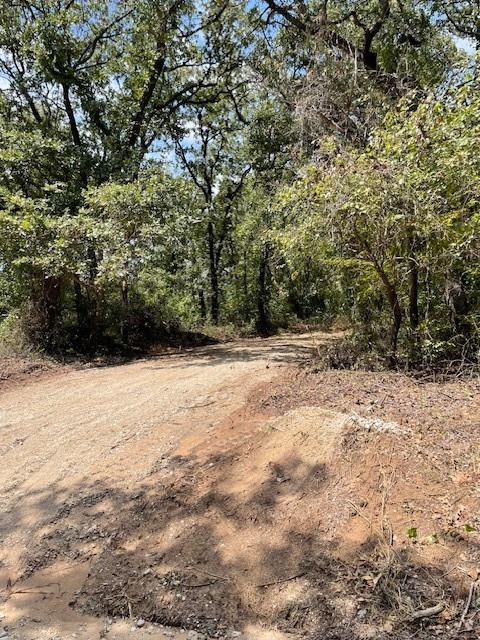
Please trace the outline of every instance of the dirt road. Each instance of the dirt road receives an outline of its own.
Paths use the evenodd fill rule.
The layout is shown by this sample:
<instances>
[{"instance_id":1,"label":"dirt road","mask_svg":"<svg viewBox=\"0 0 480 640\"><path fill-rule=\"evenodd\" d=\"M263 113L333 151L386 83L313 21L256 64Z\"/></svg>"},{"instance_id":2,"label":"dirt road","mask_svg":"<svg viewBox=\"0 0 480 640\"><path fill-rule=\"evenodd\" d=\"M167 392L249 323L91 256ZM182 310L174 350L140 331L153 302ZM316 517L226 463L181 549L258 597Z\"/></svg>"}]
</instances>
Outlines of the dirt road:
<instances>
[{"instance_id":1,"label":"dirt road","mask_svg":"<svg viewBox=\"0 0 480 640\"><path fill-rule=\"evenodd\" d=\"M480 469L479 459L480 379L428 383L397 372L323 370L320 366L298 367L321 343L333 341L332 334L309 334L243 341L189 350L117 366L51 373L32 382L24 381L0 393L0 640L132 640L161 639L324 640L400 640L446 638L478 639L480 612Z\"/></svg>"},{"instance_id":2,"label":"dirt road","mask_svg":"<svg viewBox=\"0 0 480 640\"><path fill-rule=\"evenodd\" d=\"M24 573L26 553L38 534L62 507L86 487L109 485L109 489L131 494L152 472L158 462L170 454L185 437L200 440L210 434L231 415L243 406L248 395L255 387L278 373L278 367L301 360L310 354L315 342L325 338L318 335L291 335L263 340L251 340L184 351L177 354L138 361L125 365L76 371L8 389L0 397L0 584L13 583ZM32 597L19 594L5 608L13 618L12 638L30 637L32 611L36 611L35 633L37 638L56 634L63 639L66 628L71 633L80 620L60 607L60 614L65 620L55 620L55 609L46 616L40 613ZM18 626L21 617L26 618L24 627Z\"/></svg>"}]
</instances>

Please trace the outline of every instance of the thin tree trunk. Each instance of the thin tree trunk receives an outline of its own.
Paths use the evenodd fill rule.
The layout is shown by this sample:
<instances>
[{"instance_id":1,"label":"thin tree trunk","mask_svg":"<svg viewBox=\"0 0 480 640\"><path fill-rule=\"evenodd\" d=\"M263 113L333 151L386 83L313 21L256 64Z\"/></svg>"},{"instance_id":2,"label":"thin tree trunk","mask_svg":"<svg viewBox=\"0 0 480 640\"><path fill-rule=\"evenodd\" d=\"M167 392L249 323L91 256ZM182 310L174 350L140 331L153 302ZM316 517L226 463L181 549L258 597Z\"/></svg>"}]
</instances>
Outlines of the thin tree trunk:
<instances>
[{"instance_id":1,"label":"thin tree trunk","mask_svg":"<svg viewBox=\"0 0 480 640\"><path fill-rule=\"evenodd\" d=\"M410 265L409 278L409 316L410 326L415 332L418 327L419 323L418 293L419 295L419 281L418 264L416 258L416 251L414 230L409 227L407 234L408 249L407 247Z\"/></svg>"},{"instance_id":2,"label":"thin tree trunk","mask_svg":"<svg viewBox=\"0 0 480 640\"><path fill-rule=\"evenodd\" d=\"M128 283L124 280L121 285L122 297L123 311L123 315L121 325L121 339L124 344L128 344L129 340L129 288Z\"/></svg>"},{"instance_id":3,"label":"thin tree trunk","mask_svg":"<svg viewBox=\"0 0 480 640\"><path fill-rule=\"evenodd\" d=\"M367 252L369 260L377 272L384 286L386 292L392 315L392 321L390 333L390 364L392 367L396 365L397 357L398 338L403 318L403 314L395 286L392 283L382 265L372 251L367 240L355 229L356 237L363 249Z\"/></svg>"},{"instance_id":4,"label":"thin tree trunk","mask_svg":"<svg viewBox=\"0 0 480 640\"><path fill-rule=\"evenodd\" d=\"M409 274L409 314L410 330L411 328L409 339L409 360L414 363L418 360L419 352L419 333L418 335L419 317L418 299L419 289L419 281L418 266L414 256L410 261L411 262L411 266Z\"/></svg>"},{"instance_id":5,"label":"thin tree trunk","mask_svg":"<svg viewBox=\"0 0 480 640\"><path fill-rule=\"evenodd\" d=\"M211 305L211 321L217 326L219 318L219 291L217 265L215 250L215 242L213 224L210 220L207 229L208 237L209 261L209 270L211 290L210 307Z\"/></svg>"},{"instance_id":6,"label":"thin tree trunk","mask_svg":"<svg viewBox=\"0 0 480 640\"><path fill-rule=\"evenodd\" d=\"M257 312L258 310L257 327L260 334L267 334L271 327L268 293L268 269L269 249L267 244L265 244L262 249L259 266L258 283Z\"/></svg>"},{"instance_id":7,"label":"thin tree trunk","mask_svg":"<svg viewBox=\"0 0 480 640\"><path fill-rule=\"evenodd\" d=\"M414 229L410 226L407 231L407 253L410 267L409 274L409 321L410 325L409 348L410 359L413 363L418 359L419 349L419 337L418 333L419 319L419 307L418 303L419 291L419 274L418 263L416 257L416 245Z\"/></svg>"},{"instance_id":8,"label":"thin tree trunk","mask_svg":"<svg viewBox=\"0 0 480 640\"><path fill-rule=\"evenodd\" d=\"M409 316L411 328L415 330L418 328L419 322L418 293L419 293L418 276L418 267L415 259L411 259L411 267L409 277Z\"/></svg>"},{"instance_id":9,"label":"thin tree trunk","mask_svg":"<svg viewBox=\"0 0 480 640\"><path fill-rule=\"evenodd\" d=\"M396 290L386 273L380 265L376 262L376 269L384 285L392 314L392 322L390 334L390 350L391 348L390 361L393 367L396 363L396 356L398 344L398 338L403 318L403 314Z\"/></svg>"},{"instance_id":10,"label":"thin tree trunk","mask_svg":"<svg viewBox=\"0 0 480 640\"><path fill-rule=\"evenodd\" d=\"M249 310L248 284L248 260L247 256L248 256L246 249L243 256L243 282L244 314L244 320L248 322Z\"/></svg>"},{"instance_id":11,"label":"thin tree trunk","mask_svg":"<svg viewBox=\"0 0 480 640\"><path fill-rule=\"evenodd\" d=\"M198 295L199 295L200 313L202 322L205 322L207 315L206 303L205 298L205 294L203 288L199 290Z\"/></svg>"}]
</instances>

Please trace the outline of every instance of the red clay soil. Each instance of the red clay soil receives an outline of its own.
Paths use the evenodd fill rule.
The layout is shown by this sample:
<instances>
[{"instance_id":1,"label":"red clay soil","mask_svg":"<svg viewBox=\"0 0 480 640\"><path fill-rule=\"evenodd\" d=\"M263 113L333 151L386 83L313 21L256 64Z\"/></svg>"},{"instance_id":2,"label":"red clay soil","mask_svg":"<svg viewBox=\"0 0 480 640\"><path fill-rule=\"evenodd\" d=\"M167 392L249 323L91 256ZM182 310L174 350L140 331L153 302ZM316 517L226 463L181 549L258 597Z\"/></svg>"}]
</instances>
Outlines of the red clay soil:
<instances>
[{"instance_id":1,"label":"red clay soil","mask_svg":"<svg viewBox=\"0 0 480 640\"><path fill-rule=\"evenodd\" d=\"M261 638L259 631L249 635L248 629L269 630L284 638L337 639L480 638L480 535L480 382L460 381L438 384L420 382L400 374L333 371L312 373L292 362L294 347L269 341L206 349L203 364L193 355L164 362L161 379L174 382L178 389L168 401L168 409L188 403L189 411L165 428L133 437L122 430L122 440L112 442L110 456L122 454L115 466L104 467L126 481L115 482L100 473L58 497L34 535L18 566L17 589L49 571L76 586L69 599L74 612L108 619L133 618L184 629L212 638L234 637L232 629L251 639ZM102 373L102 380L114 385L103 401L111 407L119 381L151 380L144 368L157 366L148 362ZM198 373L219 384L218 391L200 394ZM154 395L140 405L152 415L160 410ZM125 394L122 421L132 420L131 399ZM158 439L168 436L172 446L157 451ZM76 384L87 385L86 372L76 373ZM266 363L260 344L270 349ZM240 365L241 377L228 372Z\"/></svg>"}]
</instances>

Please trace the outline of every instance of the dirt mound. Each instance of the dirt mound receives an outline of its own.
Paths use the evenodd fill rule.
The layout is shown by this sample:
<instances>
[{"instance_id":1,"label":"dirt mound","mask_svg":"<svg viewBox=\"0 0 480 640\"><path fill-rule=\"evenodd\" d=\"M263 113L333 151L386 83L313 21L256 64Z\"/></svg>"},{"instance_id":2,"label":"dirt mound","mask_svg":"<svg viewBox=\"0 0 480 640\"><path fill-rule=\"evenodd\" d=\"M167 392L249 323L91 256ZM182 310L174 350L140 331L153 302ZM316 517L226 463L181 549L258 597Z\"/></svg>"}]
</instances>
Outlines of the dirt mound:
<instances>
[{"instance_id":1,"label":"dirt mound","mask_svg":"<svg viewBox=\"0 0 480 640\"><path fill-rule=\"evenodd\" d=\"M49 374L56 373L63 369L62 365L46 359L34 358L25 358L14 356L4 356L0 358L0 390L4 389L11 384L39 378Z\"/></svg>"},{"instance_id":2,"label":"dirt mound","mask_svg":"<svg viewBox=\"0 0 480 640\"><path fill-rule=\"evenodd\" d=\"M418 554L415 540L408 537L409 512L397 513L401 490L394 471L396 452L409 450L405 435L371 430L353 423L348 414L305 406L274 419L249 418L228 423L207 442L182 445L182 456L164 461L143 494L131 502L116 524L115 543L99 555L74 605L95 615L126 616L130 613L155 622L197 630L212 637L225 637L228 628L241 628L250 623L274 627L295 636L314 638L390 638L430 638L432 633L456 633L452 620L459 614L466 591L462 584L445 577L441 565L449 554L425 544ZM441 604L440 616L414 618L417 612ZM389 459L388 465L379 464L380 452ZM456 544L467 544L466 532ZM222 453L218 452L218 437L222 437Z\"/></svg>"}]
</instances>

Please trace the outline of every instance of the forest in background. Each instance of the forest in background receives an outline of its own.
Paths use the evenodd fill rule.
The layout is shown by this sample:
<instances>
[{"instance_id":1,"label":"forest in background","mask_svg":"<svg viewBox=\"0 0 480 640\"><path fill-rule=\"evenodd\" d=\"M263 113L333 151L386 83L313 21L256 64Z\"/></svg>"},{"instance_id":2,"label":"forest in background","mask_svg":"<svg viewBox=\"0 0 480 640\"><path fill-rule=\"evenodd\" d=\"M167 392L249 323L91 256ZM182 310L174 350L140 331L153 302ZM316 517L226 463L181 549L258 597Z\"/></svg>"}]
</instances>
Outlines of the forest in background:
<instances>
[{"instance_id":1,"label":"forest in background","mask_svg":"<svg viewBox=\"0 0 480 640\"><path fill-rule=\"evenodd\" d=\"M475 367L479 357L480 291L480 93L476 54L480 40L479 2L402 0L243 0L1 0L0 13L0 341L4 352L40 349L48 353L80 353L148 345L184 331L200 331L208 325L228 325L246 334L266 334L295 321L331 323L339 319L351 328L349 362L355 363L355 354L378 353L391 366L430 367L447 362Z\"/></svg>"}]
</instances>

